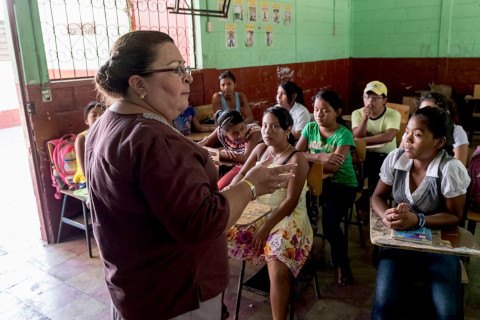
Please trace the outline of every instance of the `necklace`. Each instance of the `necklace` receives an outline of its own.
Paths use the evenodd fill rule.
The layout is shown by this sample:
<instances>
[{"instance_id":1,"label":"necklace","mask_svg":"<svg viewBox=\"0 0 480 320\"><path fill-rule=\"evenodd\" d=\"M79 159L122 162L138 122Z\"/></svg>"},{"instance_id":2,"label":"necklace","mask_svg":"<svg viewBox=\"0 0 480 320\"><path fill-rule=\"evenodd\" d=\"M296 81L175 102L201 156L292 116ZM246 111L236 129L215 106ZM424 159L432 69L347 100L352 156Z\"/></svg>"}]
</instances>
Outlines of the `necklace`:
<instances>
[{"instance_id":1,"label":"necklace","mask_svg":"<svg viewBox=\"0 0 480 320\"><path fill-rule=\"evenodd\" d=\"M286 149L278 155L276 157L273 153L273 151L271 151L271 155L273 156L273 162L277 162L275 161L282 156L290 147L290 145L287 145Z\"/></svg>"},{"instance_id":2,"label":"necklace","mask_svg":"<svg viewBox=\"0 0 480 320\"><path fill-rule=\"evenodd\" d=\"M123 101L134 105L142 109L150 111L148 112L141 113L144 118L151 119L158 121L168 126L180 134L180 132L170 123L167 120L164 116L156 112L153 112L151 109L128 100L123 100Z\"/></svg>"}]
</instances>

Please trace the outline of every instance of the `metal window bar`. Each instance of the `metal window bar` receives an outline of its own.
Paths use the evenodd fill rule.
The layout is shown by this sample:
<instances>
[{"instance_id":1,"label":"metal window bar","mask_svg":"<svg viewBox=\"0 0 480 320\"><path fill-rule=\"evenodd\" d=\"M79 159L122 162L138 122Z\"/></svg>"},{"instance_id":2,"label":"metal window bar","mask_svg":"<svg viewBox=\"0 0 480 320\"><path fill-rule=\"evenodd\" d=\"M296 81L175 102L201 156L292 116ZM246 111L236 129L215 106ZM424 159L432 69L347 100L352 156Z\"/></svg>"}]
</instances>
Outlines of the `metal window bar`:
<instances>
[{"instance_id":1,"label":"metal window bar","mask_svg":"<svg viewBox=\"0 0 480 320\"><path fill-rule=\"evenodd\" d=\"M172 6L176 0L38 0L38 6L39 10L49 76L50 80L60 80L93 77L100 66L108 59L111 46L122 35L133 30L158 30L169 34L174 40L187 64L196 67L193 17L186 15L177 15L168 11L167 7Z\"/></svg>"}]
</instances>

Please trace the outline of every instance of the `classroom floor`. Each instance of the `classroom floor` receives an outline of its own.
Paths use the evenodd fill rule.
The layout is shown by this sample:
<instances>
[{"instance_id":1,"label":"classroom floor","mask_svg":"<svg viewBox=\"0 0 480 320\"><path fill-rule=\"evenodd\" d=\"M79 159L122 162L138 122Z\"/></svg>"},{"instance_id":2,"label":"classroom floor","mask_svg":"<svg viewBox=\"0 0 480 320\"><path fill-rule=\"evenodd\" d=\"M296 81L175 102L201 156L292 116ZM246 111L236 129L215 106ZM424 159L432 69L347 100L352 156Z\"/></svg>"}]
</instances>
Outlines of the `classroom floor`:
<instances>
[{"instance_id":1,"label":"classroom floor","mask_svg":"<svg viewBox=\"0 0 480 320\"><path fill-rule=\"evenodd\" d=\"M83 234L79 232L77 237L55 245L48 245L40 240L39 224L35 206L35 199L31 195L31 184L26 161L26 153L22 144L23 137L20 128L0 129L0 147L9 157L0 157L0 175L3 179L0 190L0 320L7 319L110 319L110 300L103 278L102 265L94 244L94 258L89 258L86 243ZM349 252L354 279L353 286L338 286L333 276L334 271L329 262L329 244L317 238L314 245L314 256L317 262L321 299L316 299L312 282L296 304L296 319L369 319L375 278L375 270L372 263L372 246L368 240L368 230L364 230L367 241L365 248L360 248L357 226L350 226ZM473 257L466 267L470 283L465 286L465 319L480 319L480 257ZM240 319L271 319L269 303L267 299L249 292L244 292L241 304ZM240 262L231 258L231 282L225 294L225 302L233 319L235 300ZM247 275L252 273L258 268L247 265ZM480 227L476 233L476 239L480 244Z\"/></svg>"}]
</instances>

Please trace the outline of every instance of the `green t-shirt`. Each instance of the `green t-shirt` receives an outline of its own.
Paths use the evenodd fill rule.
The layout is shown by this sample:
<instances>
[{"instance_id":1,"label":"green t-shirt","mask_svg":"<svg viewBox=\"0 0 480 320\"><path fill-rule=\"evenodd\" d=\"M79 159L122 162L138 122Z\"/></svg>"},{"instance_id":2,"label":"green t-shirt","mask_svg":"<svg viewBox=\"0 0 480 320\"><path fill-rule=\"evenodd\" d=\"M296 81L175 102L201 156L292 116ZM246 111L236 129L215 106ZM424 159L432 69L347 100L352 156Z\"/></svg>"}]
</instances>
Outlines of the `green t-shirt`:
<instances>
[{"instance_id":1,"label":"green t-shirt","mask_svg":"<svg viewBox=\"0 0 480 320\"><path fill-rule=\"evenodd\" d=\"M342 125L329 137L327 138L322 137L320 131L318 124L315 122L311 122L306 125L302 131L302 135L307 141L307 151L313 154L324 153L332 153L338 147L348 145L352 151L355 149L355 145L352 132ZM345 160L332 179L333 182L355 187L357 186L357 178L352 163L351 153L348 152Z\"/></svg>"}]
</instances>

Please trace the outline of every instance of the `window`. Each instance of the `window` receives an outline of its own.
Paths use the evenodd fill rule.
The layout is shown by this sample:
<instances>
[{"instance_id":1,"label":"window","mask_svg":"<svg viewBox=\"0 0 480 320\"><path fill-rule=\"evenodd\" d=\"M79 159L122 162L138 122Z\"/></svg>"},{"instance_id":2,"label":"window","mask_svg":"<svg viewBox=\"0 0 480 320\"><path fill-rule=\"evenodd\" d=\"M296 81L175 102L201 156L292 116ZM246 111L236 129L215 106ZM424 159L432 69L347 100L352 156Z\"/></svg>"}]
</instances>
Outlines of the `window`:
<instances>
[{"instance_id":1,"label":"window","mask_svg":"<svg viewBox=\"0 0 480 320\"><path fill-rule=\"evenodd\" d=\"M93 77L100 66L108 59L110 48L118 37L130 31L137 30L158 30L169 34L174 40L187 64L195 67L193 24L193 16L168 13L167 7L173 7L175 0L42 0L38 0L42 32L49 75L51 80Z\"/></svg>"}]
</instances>

